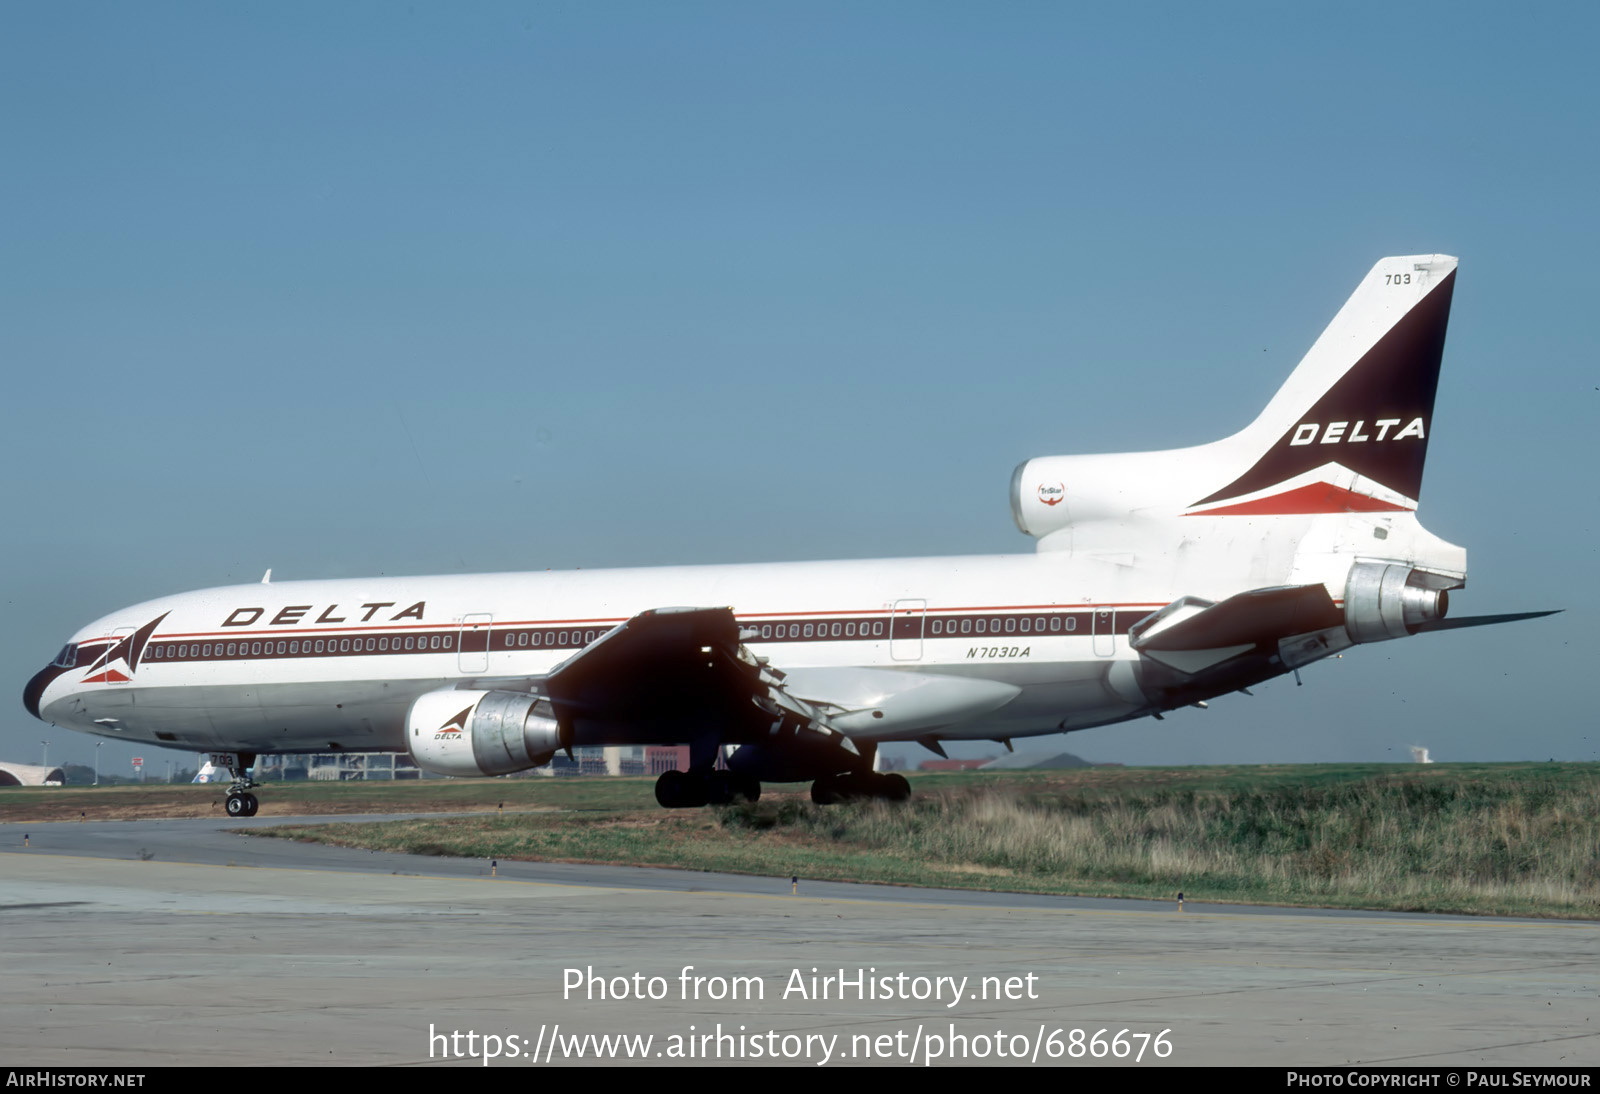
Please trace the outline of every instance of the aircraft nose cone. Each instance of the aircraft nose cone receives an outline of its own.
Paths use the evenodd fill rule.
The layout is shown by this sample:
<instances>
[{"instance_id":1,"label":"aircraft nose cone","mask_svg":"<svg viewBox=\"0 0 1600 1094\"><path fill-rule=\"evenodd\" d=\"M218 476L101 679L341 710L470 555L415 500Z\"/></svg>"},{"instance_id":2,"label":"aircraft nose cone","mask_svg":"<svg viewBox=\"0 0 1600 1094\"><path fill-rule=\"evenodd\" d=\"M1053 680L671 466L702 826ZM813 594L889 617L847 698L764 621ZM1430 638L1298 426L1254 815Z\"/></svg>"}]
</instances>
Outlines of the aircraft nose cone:
<instances>
[{"instance_id":1,"label":"aircraft nose cone","mask_svg":"<svg viewBox=\"0 0 1600 1094\"><path fill-rule=\"evenodd\" d=\"M30 714L37 718L43 720L40 710L40 700L45 689L62 671L52 666L41 671L34 676L25 687L23 697L23 704Z\"/></svg>"}]
</instances>

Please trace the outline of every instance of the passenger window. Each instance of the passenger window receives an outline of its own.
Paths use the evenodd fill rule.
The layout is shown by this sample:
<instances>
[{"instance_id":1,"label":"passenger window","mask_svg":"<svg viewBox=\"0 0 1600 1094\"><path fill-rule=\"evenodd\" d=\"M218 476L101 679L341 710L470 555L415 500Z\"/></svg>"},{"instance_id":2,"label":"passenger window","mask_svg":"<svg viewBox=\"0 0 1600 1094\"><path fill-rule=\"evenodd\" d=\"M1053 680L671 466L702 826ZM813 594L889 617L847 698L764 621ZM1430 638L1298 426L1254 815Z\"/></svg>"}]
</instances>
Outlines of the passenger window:
<instances>
[{"instance_id":1,"label":"passenger window","mask_svg":"<svg viewBox=\"0 0 1600 1094\"><path fill-rule=\"evenodd\" d=\"M1007 633L1015 633L1016 621L1014 617L1008 617L1005 622L1005 629Z\"/></svg>"}]
</instances>

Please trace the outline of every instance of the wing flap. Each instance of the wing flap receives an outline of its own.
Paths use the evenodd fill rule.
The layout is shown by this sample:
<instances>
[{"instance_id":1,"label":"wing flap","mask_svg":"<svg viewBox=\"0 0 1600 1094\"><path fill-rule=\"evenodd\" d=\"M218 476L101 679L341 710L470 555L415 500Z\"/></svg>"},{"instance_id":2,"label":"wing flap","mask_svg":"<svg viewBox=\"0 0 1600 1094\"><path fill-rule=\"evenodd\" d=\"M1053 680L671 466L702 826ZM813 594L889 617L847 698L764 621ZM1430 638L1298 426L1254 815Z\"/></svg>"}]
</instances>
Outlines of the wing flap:
<instances>
[{"instance_id":1,"label":"wing flap","mask_svg":"<svg viewBox=\"0 0 1600 1094\"><path fill-rule=\"evenodd\" d=\"M709 732L725 742L749 741L803 733L842 737L820 709L784 689L784 675L743 647L732 608L661 608L640 613L605 634L554 669L541 685L564 728L576 726L581 744L584 725L643 727L641 734L664 740L692 740Z\"/></svg>"}]
</instances>

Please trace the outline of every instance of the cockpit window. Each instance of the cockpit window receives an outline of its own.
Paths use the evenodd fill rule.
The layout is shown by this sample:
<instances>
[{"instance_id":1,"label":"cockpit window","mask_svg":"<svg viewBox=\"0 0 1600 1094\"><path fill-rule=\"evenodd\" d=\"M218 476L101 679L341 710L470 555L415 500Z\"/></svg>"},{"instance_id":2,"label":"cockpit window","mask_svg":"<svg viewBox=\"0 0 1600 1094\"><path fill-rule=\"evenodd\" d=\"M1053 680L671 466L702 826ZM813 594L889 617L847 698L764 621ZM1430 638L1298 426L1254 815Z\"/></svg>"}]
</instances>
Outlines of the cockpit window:
<instances>
[{"instance_id":1,"label":"cockpit window","mask_svg":"<svg viewBox=\"0 0 1600 1094\"><path fill-rule=\"evenodd\" d=\"M56 667L70 668L75 666L77 657L77 644L69 643L62 648L53 663Z\"/></svg>"}]
</instances>

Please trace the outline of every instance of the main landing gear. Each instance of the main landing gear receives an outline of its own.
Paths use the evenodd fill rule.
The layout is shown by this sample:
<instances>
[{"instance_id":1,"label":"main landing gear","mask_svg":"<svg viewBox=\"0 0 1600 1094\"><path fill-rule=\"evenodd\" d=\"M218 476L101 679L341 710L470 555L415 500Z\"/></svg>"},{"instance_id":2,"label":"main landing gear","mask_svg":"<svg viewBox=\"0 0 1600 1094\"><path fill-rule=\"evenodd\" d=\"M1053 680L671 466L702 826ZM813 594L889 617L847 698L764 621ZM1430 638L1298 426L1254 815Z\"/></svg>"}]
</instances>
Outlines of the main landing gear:
<instances>
[{"instance_id":1,"label":"main landing gear","mask_svg":"<svg viewBox=\"0 0 1600 1094\"><path fill-rule=\"evenodd\" d=\"M820 777L813 782L811 793L812 801L819 805L829 805L864 799L879 799L898 803L907 801L912 796L909 781L897 773L882 774L869 772L848 772L843 774Z\"/></svg>"},{"instance_id":2,"label":"main landing gear","mask_svg":"<svg viewBox=\"0 0 1600 1094\"><path fill-rule=\"evenodd\" d=\"M225 806L227 814L231 817L251 817L257 814L259 806L258 798L248 791L261 785L249 777L248 772L254 765L256 757L250 753L240 753L233 757L234 762L229 764L229 772L233 779L227 791Z\"/></svg>"},{"instance_id":3,"label":"main landing gear","mask_svg":"<svg viewBox=\"0 0 1600 1094\"><path fill-rule=\"evenodd\" d=\"M705 774L687 773L674 770L662 774L657 780L655 792L658 803L665 808L688 808L714 804L730 804L741 797L750 802L756 802L760 796L760 782L756 778L727 771L714 770Z\"/></svg>"}]
</instances>

